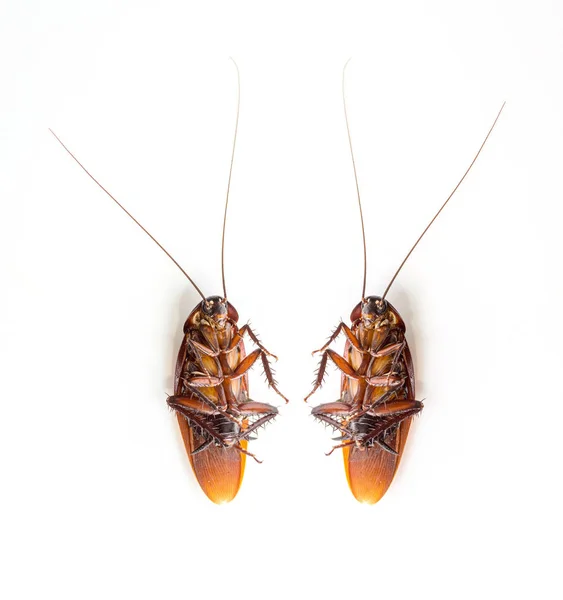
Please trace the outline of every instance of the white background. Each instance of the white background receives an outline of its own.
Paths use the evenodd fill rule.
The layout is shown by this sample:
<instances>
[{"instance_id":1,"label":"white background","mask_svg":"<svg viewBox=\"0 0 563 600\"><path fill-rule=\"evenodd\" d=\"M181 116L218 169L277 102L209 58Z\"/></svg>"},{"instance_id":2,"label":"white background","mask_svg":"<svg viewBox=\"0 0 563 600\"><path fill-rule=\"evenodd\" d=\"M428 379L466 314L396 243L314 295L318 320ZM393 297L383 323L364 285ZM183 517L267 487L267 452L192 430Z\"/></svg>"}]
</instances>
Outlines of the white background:
<instances>
[{"instance_id":1,"label":"white background","mask_svg":"<svg viewBox=\"0 0 563 600\"><path fill-rule=\"evenodd\" d=\"M561 518L561 261L563 125L563 9L558 2L116 2L56 2L5 2L0 10L0 172L2 265L0 451L2 463L0 588L3 598L487 598L560 598ZM72 162L46 130L51 126L100 180L151 230L209 295L220 293L220 232L236 104L236 74L228 56L235 57L241 69L242 99L226 246L227 290L244 323L251 318L266 347L280 356L276 376L291 402L251 448L265 463L249 463L241 491L233 504L217 507L204 498L191 473L174 418L165 404L184 319L199 298L175 267ZM361 231L340 96L342 66L350 56L347 93L368 237L368 293L381 294L400 260L467 167L504 99L507 107L476 167L400 275L388 297L406 320L417 373L417 396L426 406L413 428L400 472L386 497L377 506L358 505L347 488L340 455L325 458L331 435L309 417L304 403L317 361L309 355L361 298ZM249 379L254 400L278 403L256 368ZM312 404L337 399L340 377L333 371Z\"/></svg>"}]
</instances>

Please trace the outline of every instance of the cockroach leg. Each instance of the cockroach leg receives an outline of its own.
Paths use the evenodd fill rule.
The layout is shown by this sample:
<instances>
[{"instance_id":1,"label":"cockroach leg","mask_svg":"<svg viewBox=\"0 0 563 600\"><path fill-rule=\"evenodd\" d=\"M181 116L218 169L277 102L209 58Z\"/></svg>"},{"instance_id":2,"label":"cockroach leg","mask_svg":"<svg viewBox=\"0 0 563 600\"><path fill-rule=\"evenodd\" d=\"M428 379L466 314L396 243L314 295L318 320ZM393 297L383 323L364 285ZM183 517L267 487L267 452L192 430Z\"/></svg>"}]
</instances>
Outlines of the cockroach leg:
<instances>
[{"instance_id":1,"label":"cockroach leg","mask_svg":"<svg viewBox=\"0 0 563 600\"><path fill-rule=\"evenodd\" d=\"M272 420L277 416L277 409L275 413L268 414L258 419L253 423L249 426L247 428L239 437L239 439L249 439L248 436L253 432L265 425Z\"/></svg>"},{"instance_id":2,"label":"cockroach leg","mask_svg":"<svg viewBox=\"0 0 563 600\"><path fill-rule=\"evenodd\" d=\"M336 446L335 446L327 453L325 453L326 456L330 456L335 450L342 448L344 448L355 445L357 443L356 442L352 440Z\"/></svg>"},{"instance_id":3,"label":"cockroach leg","mask_svg":"<svg viewBox=\"0 0 563 600\"><path fill-rule=\"evenodd\" d=\"M240 339L244 337L245 333L247 333L253 342L263 353L277 361L278 360L277 356L271 353L262 345L254 331L251 328L249 324L245 324L239 331Z\"/></svg>"},{"instance_id":4,"label":"cockroach leg","mask_svg":"<svg viewBox=\"0 0 563 600\"><path fill-rule=\"evenodd\" d=\"M343 424L340 423L326 414L317 413L313 416L322 422L327 424L337 430L342 432L346 436L346 440L353 435L351 431Z\"/></svg>"},{"instance_id":5,"label":"cockroach leg","mask_svg":"<svg viewBox=\"0 0 563 600\"><path fill-rule=\"evenodd\" d=\"M388 374L388 378L392 375L399 361L406 346L406 340L403 340L401 343L388 346L386 350L396 347L396 351L390 368Z\"/></svg>"},{"instance_id":6,"label":"cockroach leg","mask_svg":"<svg viewBox=\"0 0 563 600\"><path fill-rule=\"evenodd\" d=\"M375 358L379 358L391 354L395 353L395 359L393 360L398 360L402 353L406 345L406 341L404 340L401 342L391 344L382 349L375 352L371 351L370 350L370 354ZM394 363L392 369L395 365Z\"/></svg>"},{"instance_id":7,"label":"cockroach leg","mask_svg":"<svg viewBox=\"0 0 563 600\"><path fill-rule=\"evenodd\" d=\"M353 368L346 360L331 349L328 349L323 352L312 391L305 397L305 402L321 387L324 379L328 357L330 357L336 366L346 375L353 379L359 379L361 378Z\"/></svg>"},{"instance_id":8,"label":"cockroach leg","mask_svg":"<svg viewBox=\"0 0 563 600\"><path fill-rule=\"evenodd\" d=\"M342 400L337 401L329 403L322 404L312 409L311 414L315 416L319 414L328 414L340 416L349 415L352 410L352 406Z\"/></svg>"},{"instance_id":9,"label":"cockroach leg","mask_svg":"<svg viewBox=\"0 0 563 600\"><path fill-rule=\"evenodd\" d=\"M259 460L256 456L245 449L239 444L235 444L237 445L232 446L242 453L254 459L257 463L262 464L263 461Z\"/></svg>"},{"instance_id":10,"label":"cockroach leg","mask_svg":"<svg viewBox=\"0 0 563 600\"><path fill-rule=\"evenodd\" d=\"M340 355L329 348L326 352L337 367L341 371L347 376L351 378L356 380L361 378L353 367L349 362Z\"/></svg>"},{"instance_id":11,"label":"cockroach leg","mask_svg":"<svg viewBox=\"0 0 563 600\"><path fill-rule=\"evenodd\" d=\"M271 388L287 403L290 401L281 393L277 387L277 383L275 380L273 372L271 366L266 355L262 350L261 354L261 358L265 375L268 383Z\"/></svg>"},{"instance_id":12,"label":"cockroach leg","mask_svg":"<svg viewBox=\"0 0 563 600\"><path fill-rule=\"evenodd\" d=\"M190 387L195 388L203 387L204 388L216 387L222 384L224 380L224 377L206 376L208 375L197 376L197 375L185 379L186 383L190 385Z\"/></svg>"},{"instance_id":13,"label":"cockroach leg","mask_svg":"<svg viewBox=\"0 0 563 600\"><path fill-rule=\"evenodd\" d=\"M324 378L326 370L328 355L325 350L322 355L317 372L317 374L312 391L304 398L305 403L322 385Z\"/></svg>"},{"instance_id":14,"label":"cockroach leg","mask_svg":"<svg viewBox=\"0 0 563 600\"><path fill-rule=\"evenodd\" d=\"M366 378L367 383L372 386L377 387L400 387L406 379L405 377L401 377L394 375L389 374L387 375L370 377Z\"/></svg>"},{"instance_id":15,"label":"cockroach leg","mask_svg":"<svg viewBox=\"0 0 563 600\"><path fill-rule=\"evenodd\" d=\"M323 347L317 350L313 351L312 355L322 352L326 351L332 342L335 341L343 330L350 343L359 351L363 353L366 351L361 347L360 342L349 327L345 323L341 322L340 323L333 332Z\"/></svg>"},{"instance_id":16,"label":"cockroach leg","mask_svg":"<svg viewBox=\"0 0 563 600\"><path fill-rule=\"evenodd\" d=\"M228 380L235 380L241 377L247 373L247 372L253 365L261 354L261 350L255 350L243 359L235 370L232 374L228 376Z\"/></svg>"},{"instance_id":17,"label":"cockroach leg","mask_svg":"<svg viewBox=\"0 0 563 600\"><path fill-rule=\"evenodd\" d=\"M383 441L383 439L373 438L373 442L379 446L384 450L393 455L398 456L398 452Z\"/></svg>"},{"instance_id":18,"label":"cockroach leg","mask_svg":"<svg viewBox=\"0 0 563 600\"><path fill-rule=\"evenodd\" d=\"M397 425L407 418L413 416L422 410L423 404L418 401L410 401L411 407L383 416L379 417L377 425L373 427L372 431L361 439L365 443L370 442L395 425Z\"/></svg>"},{"instance_id":19,"label":"cockroach leg","mask_svg":"<svg viewBox=\"0 0 563 600\"><path fill-rule=\"evenodd\" d=\"M202 344L196 340L190 339L190 343L199 351L204 354L211 357L216 357L221 354L221 350L216 350L204 344Z\"/></svg>"},{"instance_id":20,"label":"cockroach leg","mask_svg":"<svg viewBox=\"0 0 563 600\"><path fill-rule=\"evenodd\" d=\"M252 415L263 415L254 422L250 426L246 427L240 437L240 439L248 439L248 435L275 418L278 414L278 409L270 404L249 401L240 405L237 407L241 414L245 416Z\"/></svg>"},{"instance_id":21,"label":"cockroach leg","mask_svg":"<svg viewBox=\"0 0 563 600\"><path fill-rule=\"evenodd\" d=\"M203 418L198 415L197 412L186 408L178 404L169 404L173 409L193 424L197 425L201 430L206 432L214 441L219 442L222 447L228 447L224 439L218 431L209 423Z\"/></svg>"},{"instance_id":22,"label":"cockroach leg","mask_svg":"<svg viewBox=\"0 0 563 600\"><path fill-rule=\"evenodd\" d=\"M217 407L210 401L202 401L198 395L198 399L188 396L173 395L168 397L167 401L168 405L174 408L177 406L181 406L186 409L196 411L203 414L216 414L218 411Z\"/></svg>"},{"instance_id":23,"label":"cockroach leg","mask_svg":"<svg viewBox=\"0 0 563 600\"><path fill-rule=\"evenodd\" d=\"M220 410L220 407L216 405L213 401L206 396L197 388L190 385L186 382L184 382L185 389L198 398L202 403L207 405L215 410ZM171 396L168 398L172 398L175 396ZM200 412L204 412L203 410Z\"/></svg>"},{"instance_id":24,"label":"cockroach leg","mask_svg":"<svg viewBox=\"0 0 563 600\"><path fill-rule=\"evenodd\" d=\"M238 405L237 408L239 412L245 415L258 414L278 414L278 409L271 405L264 403L256 402L251 400L249 401Z\"/></svg>"},{"instance_id":25,"label":"cockroach leg","mask_svg":"<svg viewBox=\"0 0 563 600\"><path fill-rule=\"evenodd\" d=\"M373 411L374 407L376 407L380 405L384 405L391 396L396 395L396 390L390 390L383 395L374 402L364 406L363 408L359 410L357 409L351 412L347 419L348 422L352 420L360 417L369 412Z\"/></svg>"},{"instance_id":26,"label":"cockroach leg","mask_svg":"<svg viewBox=\"0 0 563 600\"><path fill-rule=\"evenodd\" d=\"M370 408L369 413L374 416L383 417L391 415L399 414L404 412L418 409L421 410L423 405L420 401L412 400L398 400L384 404L378 403Z\"/></svg>"},{"instance_id":27,"label":"cockroach leg","mask_svg":"<svg viewBox=\"0 0 563 600\"><path fill-rule=\"evenodd\" d=\"M204 442L197 448L191 452L192 457L193 456L207 449L213 442L213 438L209 438L208 440Z\"/></svg>"}]
</instances>

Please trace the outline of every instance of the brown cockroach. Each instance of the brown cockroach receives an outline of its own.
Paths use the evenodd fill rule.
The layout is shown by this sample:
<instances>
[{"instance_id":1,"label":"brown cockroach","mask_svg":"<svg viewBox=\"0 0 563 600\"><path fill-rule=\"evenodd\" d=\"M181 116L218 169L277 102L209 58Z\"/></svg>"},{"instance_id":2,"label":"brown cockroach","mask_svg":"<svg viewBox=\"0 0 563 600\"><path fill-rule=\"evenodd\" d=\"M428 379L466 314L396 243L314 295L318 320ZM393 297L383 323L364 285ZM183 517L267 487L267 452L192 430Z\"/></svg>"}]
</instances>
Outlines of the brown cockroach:
<instances>
[{"instance_id":1,"label":"brown cockroach","mask_svg":"<svg viewBox=\"0 0 563 600\"><path fill-rule=\"evenodd\" d=\"M260 359L269 386L287 402L277 387L268 357L276 358L260 342L248 323L239 329L237 324L239 317L236 309L227 299L224 264L225 231L230 187L237 135L240 107L240 78L237 64L237 111L223 222L221 260L223 295L206 297L188 274L168 252L90 173L55 134L51 132L63 147L85 172L164 252L182 272L202 298L186 320L183 330L184 335L179 351L175 372L174 394L167 399L168 406L175 411L188 457L196 477L205 494L215 503L229 502L236 496L242 481L247 456L259 460L246 449L251 436L277 416L278 410L273 405L252 401L249 396L248 371ZM258 348L246 356L243 339L246 334Z\"/></svg>"},{"instance_id":2,"label":"brown cockroach","mask_svg":"<svg viewBox=\"0 0 563 600\"><path fill-rule=\"evenodd\" d=\"M341 321L325 345L318 350L322 355L313 389L305 401L322 385L329 357L341 372L341 395L339 401L322 404L312 409L312 416L339 432L335 441L341 442L328 453L342 447L346 476L350 489L358 501L370 504L378 502L387 491L399 466L413 417L423 409L423 403L415 399L415 379L412 358L405 335L406 326L398 312L385 298L400 271L422 238L459 187L475 163L504 108L503 104L473 160L456 186L405 257L381 296L365 296L367 267L366 238L356 169L348 119L344 83L346 65L343 74L342 89L346 126L356 186L363 240L364 268L362 298L352 311L350 328ZM328 347L342 332L346 339L343 357Z\"/></svg>"}]
</instances>

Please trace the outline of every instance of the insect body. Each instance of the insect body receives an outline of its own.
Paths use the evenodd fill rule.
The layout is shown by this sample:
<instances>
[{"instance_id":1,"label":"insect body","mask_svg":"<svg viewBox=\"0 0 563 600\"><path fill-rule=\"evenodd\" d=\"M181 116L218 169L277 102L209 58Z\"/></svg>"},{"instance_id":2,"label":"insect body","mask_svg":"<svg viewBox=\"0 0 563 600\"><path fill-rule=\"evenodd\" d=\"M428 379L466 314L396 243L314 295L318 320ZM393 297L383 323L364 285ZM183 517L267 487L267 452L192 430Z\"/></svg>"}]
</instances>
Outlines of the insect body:
<instances>
[{"instance_id":1,"label":"insect body","mask_svg":"<svg viewBox=\"0 0 563 600\"><path fill-rule=\"evenodd\" d=\"M267 357L272 355L262 346L249 326L237 327L238 314L235 308L222 297L214 296L206 299L192 311L184 326L184 336L178 356L175 375L175 395L168 398L168 405L176 411L185 446L195 474L202 488L211 500L219 503L231 500L238 492L244 471L246 455L254 456L247 451L247 443L253 433L277 416L278 410L272 405L251 401L248 395L248 370L260 358L269 384L278 392ZM258 349L246 356L243 338L247 333Z\"/></svg>"},{"instance_id":2,"label":"insect body","mask_svg":"<svg viewBox=\"0 0 563 600\"><path fill-rule=\"evenodd\" d=\"M312 416L330 426L340 434L335 440L339 442L328 454L339 448L343 449L345 470L350 489L358 501L373 504L380 500L387 491L399 466L413 417L423 409L423 403L415 399L415 378L411 354L405 337L406 325L396 309L386 300L386 296L401 269L424 235L463 181L479 155L494 127L504 106L500 110L484 141L464 175L404 259L381 297L365 295L367 269L365 232L356 170L346 108L343 73L343 94L346 123L356 185L364 245L364 277L361 301L351 313L351 328L341 322L320 351L322 355L314 386L306 400L322 385L329 357L341 372L341 394L338 401L319 405L312 410ZM339 355L328 346L343 332L346 337L344 355Z\"/></svg>"},{"instance_id":3,"label":"insect body","mask_svg":"<svg viewBox=\"0 0 563 600\"><path fill-rule=\"evenodd\" d=\"M373 503L381 498L389 486L400 461L413 416L422 410L423 404L415 399L415 382L412 361L405 335L405 325L398 313L388 302L378 296L370 296L357 305L351 314L352 328L341 323L323 348L318 351L323 353L314 389L309 396L321 385L329 357L342 372L341 397L339 401L320 405L312 409L313 416L340 432L339 443L330 453L338 448L343 448L346 473L350 487L355 497L364 502ZM328 347L342 331L347 338L343 357Z\"/></svg>"},{"instance_id":4,"label":"insect body","mask_svg":"<svg viewBox=\"0 0 563 600\"><path fill-rule=\"evenodd\" d=\"M240 84L239 80L237 112L223 223L222 248L222 265L223 296L206 297L195 283L170 254L86 169L55 134L51 132L63 147L94 182L157 244L182 272L203 299L191 313L184 326L184 336L176 364L174 395L168 398L168 405L176 412L185 446L196 477L205 494L215 503L229 502L236 496L243 478L246 456L256 457L247 450L248 442L258 429L275 418L279 411L273 406L251 400L248 394L248 370L260 359L269 385L287 402L278 389L267 357L274 357L261 344L255 334L248 325L238 328L238 312L227 299L224 269L224 247L227 210L238 123L240 100ZM246 356L243 338L246 334L258 348Z\"/></svg>"}]
</instances>

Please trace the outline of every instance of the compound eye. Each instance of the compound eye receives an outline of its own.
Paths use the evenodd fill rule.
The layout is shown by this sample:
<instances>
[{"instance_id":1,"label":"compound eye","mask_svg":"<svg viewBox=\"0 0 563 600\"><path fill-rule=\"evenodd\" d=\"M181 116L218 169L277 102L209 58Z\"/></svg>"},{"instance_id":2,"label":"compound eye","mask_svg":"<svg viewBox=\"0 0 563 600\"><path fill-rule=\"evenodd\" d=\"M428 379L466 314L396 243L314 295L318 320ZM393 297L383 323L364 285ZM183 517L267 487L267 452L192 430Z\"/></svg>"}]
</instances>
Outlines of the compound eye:
<instances>
[{"instance_id":1,"label":"compound eye","mask_svg":"<svg viewBox=\"0 0 563 600\"><path fill-rule=\"evenodd\" d=\"M237 311L234 307L234 306L229 303L228 304L228 317L233 321L236 323L239 319L239 316Z\"/></svg>"},{"instance_id":2,"label":"compound eye","mask_svg":"<svg viewBox=\"0 0 563 600\"><path fill-rule=\"evenodd\" d=\"M352 323L353 323L358 320L361 316L361 307L362 303L361 302L357 304L357 305L353 310L350 316L350 319Z\"/></svg>"}]
</instances>

